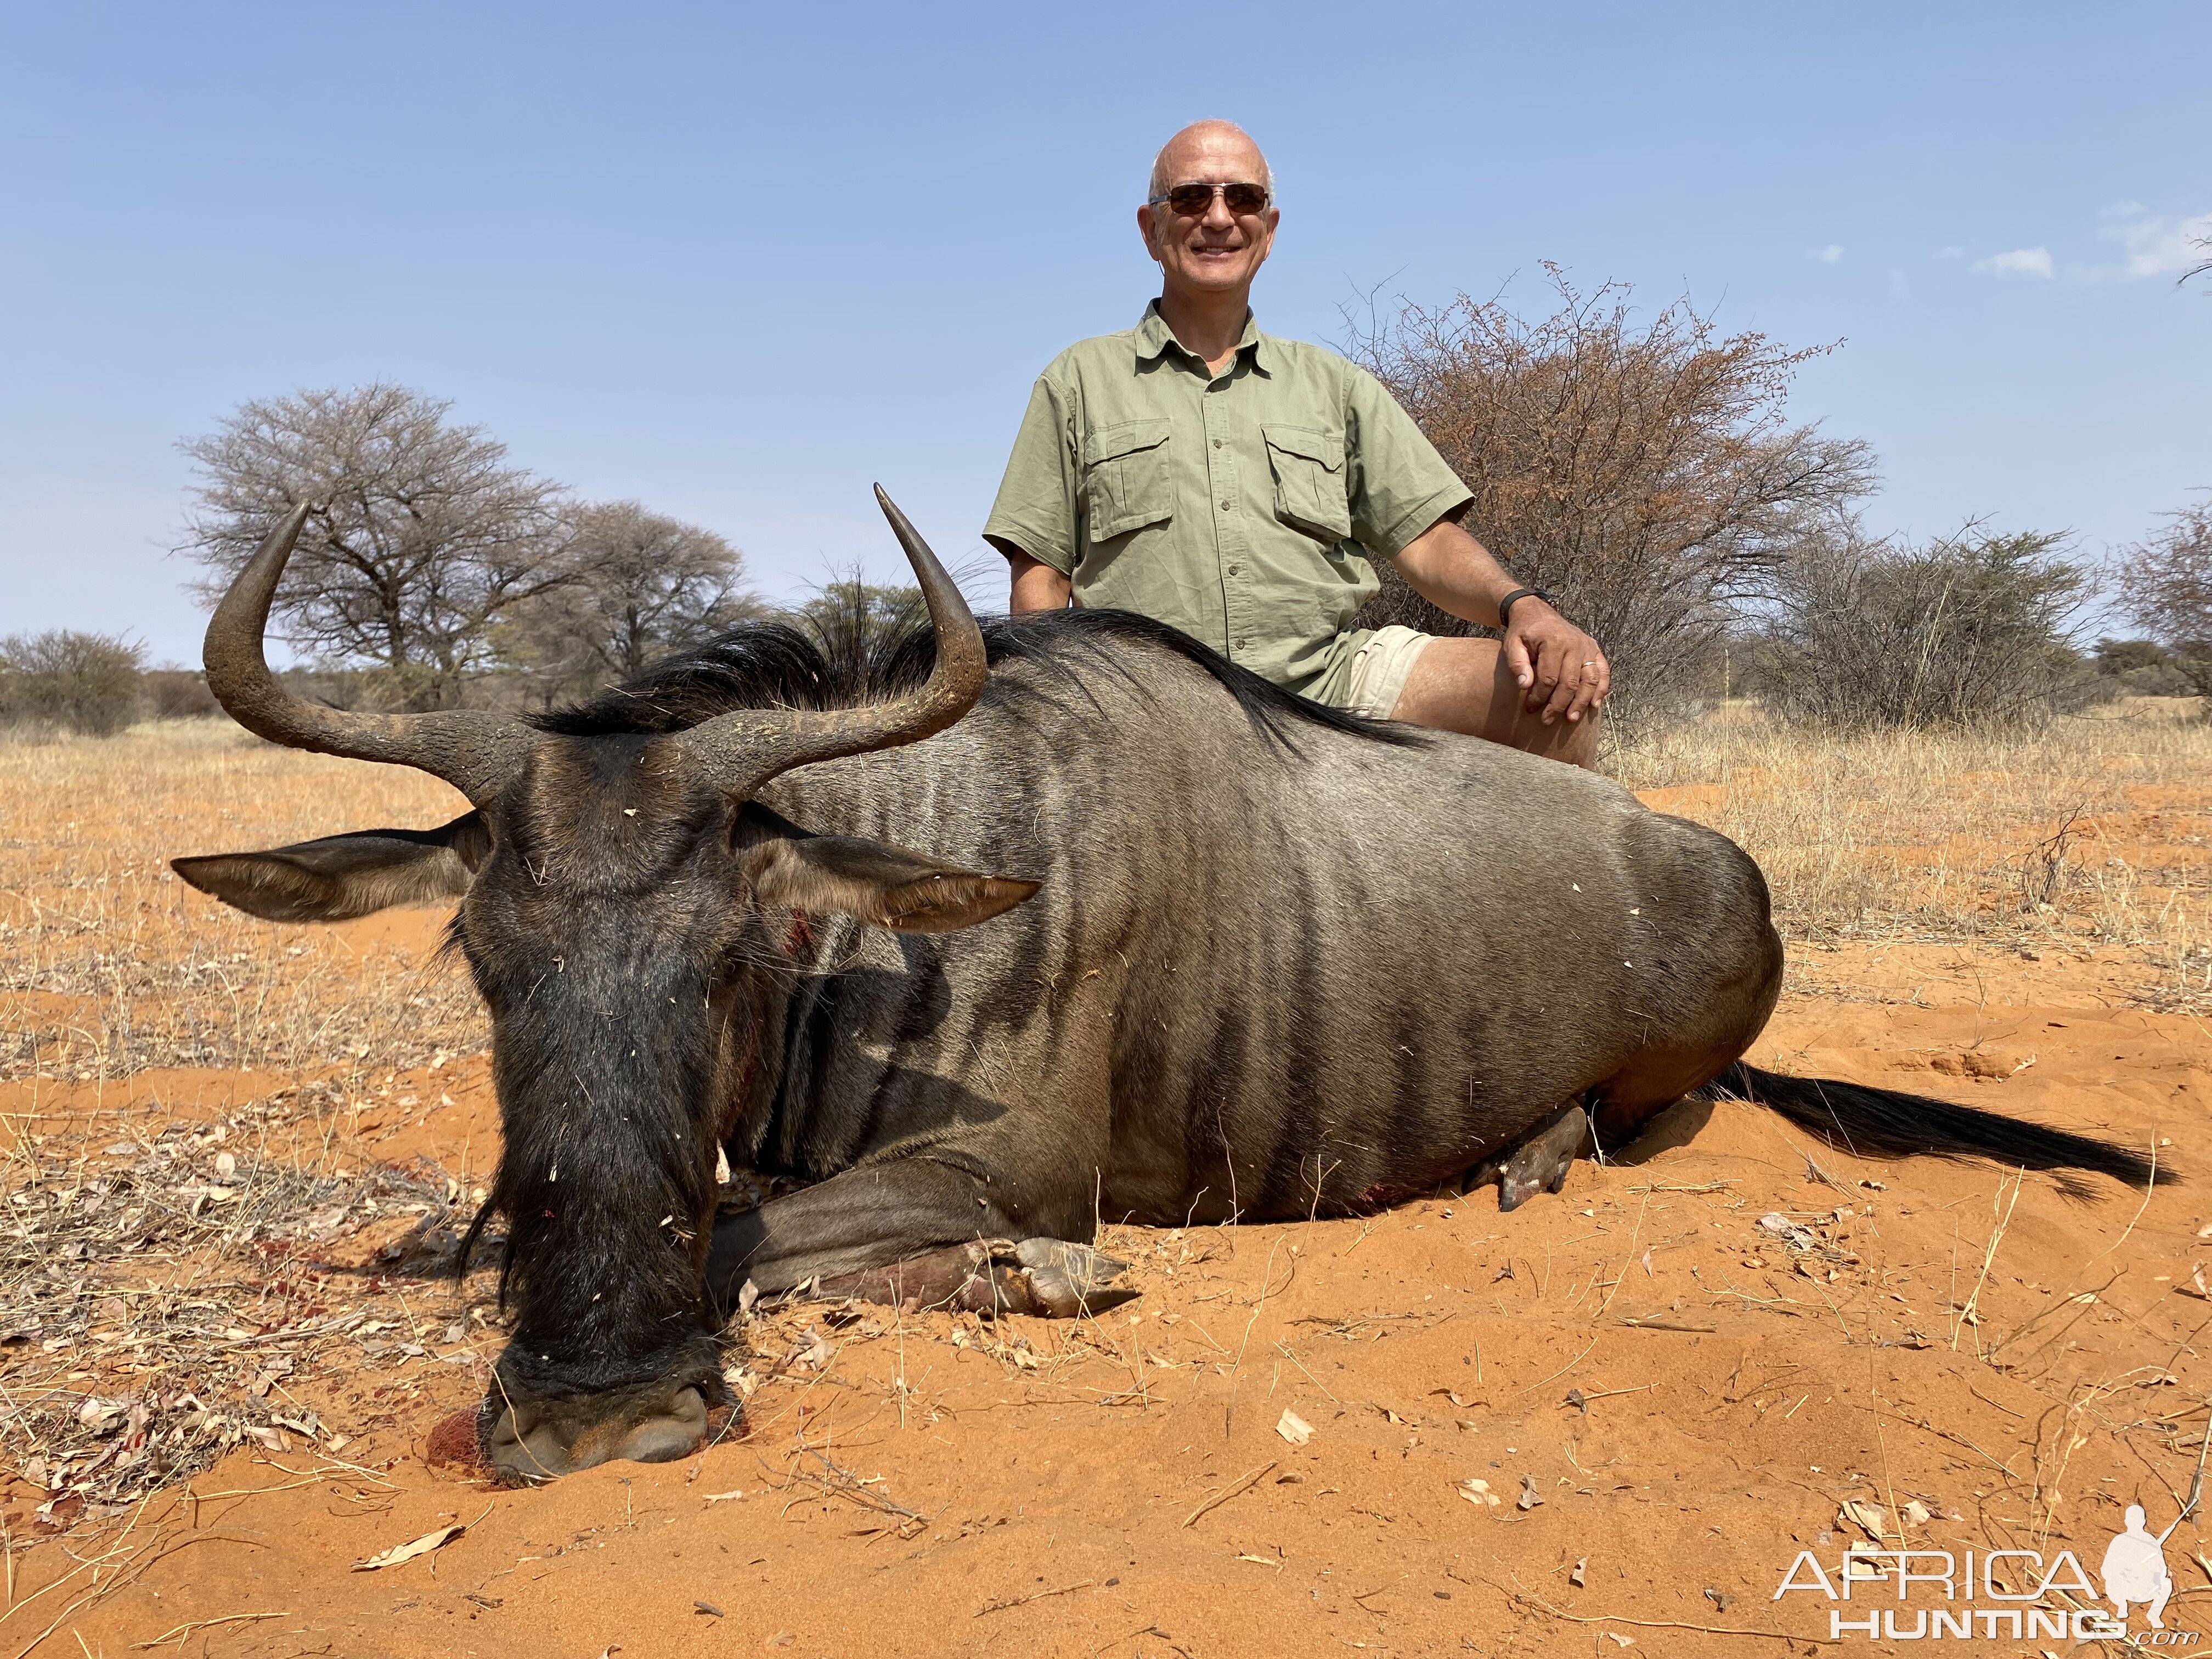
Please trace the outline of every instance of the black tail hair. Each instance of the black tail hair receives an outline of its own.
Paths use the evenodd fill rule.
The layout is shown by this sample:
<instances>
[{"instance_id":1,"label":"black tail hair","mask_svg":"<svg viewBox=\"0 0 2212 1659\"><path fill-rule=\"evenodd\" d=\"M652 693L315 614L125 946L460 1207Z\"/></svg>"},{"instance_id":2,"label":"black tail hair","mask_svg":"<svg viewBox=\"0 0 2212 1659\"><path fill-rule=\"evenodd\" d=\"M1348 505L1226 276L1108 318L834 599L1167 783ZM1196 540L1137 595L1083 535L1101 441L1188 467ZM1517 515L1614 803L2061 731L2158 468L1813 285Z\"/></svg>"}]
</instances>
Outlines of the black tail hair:
<instances>
[{"instance_id":1,"label":"black tail hair","mask_svg":"<svg viewBox=\"0 0 2212 1659\"><path fill-rule=\"evenodd\" d=\"M1773 1109L1794 1124L1852 1155L1982 1157L2014 1168L2093 1171L2141 1188L2149 1185L2154 1166L2142 1155L2118 1145L1930 1097L1832 1079L1805 1079L1762 1070L1737 1061L1702 1091L1708 1098L1729 1094ZM2062 1176L2059 1187L2070 1197L2087 1197L2093 1190L2084 1182ZM2178 1180L2175 1170L2157 1170L2160 1179Z\"/></svg>"}]
</instances>

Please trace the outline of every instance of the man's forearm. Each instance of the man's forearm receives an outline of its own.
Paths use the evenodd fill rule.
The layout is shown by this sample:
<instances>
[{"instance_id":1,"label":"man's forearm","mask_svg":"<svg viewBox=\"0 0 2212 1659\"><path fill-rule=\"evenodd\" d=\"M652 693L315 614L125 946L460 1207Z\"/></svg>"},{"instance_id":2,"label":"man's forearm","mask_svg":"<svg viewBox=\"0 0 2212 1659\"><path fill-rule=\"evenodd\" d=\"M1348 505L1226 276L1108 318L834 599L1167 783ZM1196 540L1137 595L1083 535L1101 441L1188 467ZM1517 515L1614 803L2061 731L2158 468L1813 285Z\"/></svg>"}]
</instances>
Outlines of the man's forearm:
<instances>
[{"instance_id":1,"label":"man's forearm","mask_svg":"<svg viewBox=\"0 0 2212 1659\"><path fill-rule=\"evenodd\" d=\"M1400 571L1418 593L1446 612L1488 627L1499 624L1498 602L1520 585L1477 539L1450 520L1441 520L1401 550L1395 562Z\"/></svg>"}]
</instances>

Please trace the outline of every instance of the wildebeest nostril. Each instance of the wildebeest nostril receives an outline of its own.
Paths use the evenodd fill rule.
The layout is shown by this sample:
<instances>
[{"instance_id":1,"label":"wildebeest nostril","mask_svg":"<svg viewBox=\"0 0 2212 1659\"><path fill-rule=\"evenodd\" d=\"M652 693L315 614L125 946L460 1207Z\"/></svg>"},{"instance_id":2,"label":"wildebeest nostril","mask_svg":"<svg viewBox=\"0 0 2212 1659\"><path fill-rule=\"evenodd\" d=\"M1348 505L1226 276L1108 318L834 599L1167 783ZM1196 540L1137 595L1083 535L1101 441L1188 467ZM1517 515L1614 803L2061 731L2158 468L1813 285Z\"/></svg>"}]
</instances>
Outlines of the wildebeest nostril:
<instances>
[{"instance_id":1,"label":"wildebeest nostril","mask_svg":"<svg viewBox=\"0 0 2212 1659\"><path fill-rule=\"evenodd\" d=\"M624 1437L614 1452L614 1456L642 1462L674 1461L699 1450L707 1435L708 1405L699 1389L687 1387L677 1392L666 1412L636 1425Z\"/></svg>"}]
</instances>

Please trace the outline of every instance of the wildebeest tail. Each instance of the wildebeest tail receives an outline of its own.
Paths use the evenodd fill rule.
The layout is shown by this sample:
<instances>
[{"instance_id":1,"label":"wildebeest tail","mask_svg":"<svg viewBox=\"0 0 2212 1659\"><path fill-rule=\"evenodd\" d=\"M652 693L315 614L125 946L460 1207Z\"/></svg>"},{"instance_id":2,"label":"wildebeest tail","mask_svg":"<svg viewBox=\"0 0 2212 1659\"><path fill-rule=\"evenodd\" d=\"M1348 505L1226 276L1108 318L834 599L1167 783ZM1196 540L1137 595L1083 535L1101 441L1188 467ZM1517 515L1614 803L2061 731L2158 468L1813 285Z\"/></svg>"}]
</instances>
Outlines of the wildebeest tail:
<instances>
[{"instance_id":1,"label":"wildebeest tail","mask_svg":"<svg viewBox=\"0 0 2212 1659\"><path fill-rule=\"evenodd\" d=\"M2154 1167L2143 1156L2116 1144L1923 1096L1837 1080L1802 1078L1761 1070L1738 1061L1702 1091L1710 1096L1729 1094L1765 1106L1851 1155L1981 1157L2009 1167L2054 1171L2088 1170L2140 1187L2150 1182ZM2086 1184L2061 1176L2061 1188L2075 1197L2089 1195ZM2160 1169L2160 1179L2176 1178L2171 1169Z\"/></svg>"}]
</instances>

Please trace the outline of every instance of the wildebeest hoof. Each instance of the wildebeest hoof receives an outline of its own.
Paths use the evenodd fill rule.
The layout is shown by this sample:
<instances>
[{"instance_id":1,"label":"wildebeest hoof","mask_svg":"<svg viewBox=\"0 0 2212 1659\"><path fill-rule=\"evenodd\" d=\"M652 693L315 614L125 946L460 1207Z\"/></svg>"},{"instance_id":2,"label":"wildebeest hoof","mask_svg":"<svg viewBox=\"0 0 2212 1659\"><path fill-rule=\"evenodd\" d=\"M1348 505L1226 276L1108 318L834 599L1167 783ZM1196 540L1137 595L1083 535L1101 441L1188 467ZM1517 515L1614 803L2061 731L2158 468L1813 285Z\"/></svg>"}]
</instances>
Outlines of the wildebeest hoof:
<instances>
[{"instance_id":1,"label":"wildebeest hoof","mask_svg":"<svg viewBox=\"0 0 2212 1659\"><path fill-rule=\"evenodd\" d=\"M1466 1191L1494 1182L1499 1186L1499 1211L1513 1211L1540 1191L1561 1192L1573 1160L1591 1145L1590 1124L1582 1105L1573 1103L1551 1116L1503 1156L1484 1163L1467 1184Z\"/></svg>"},{"instance_id":2,"label":"wildebeest hoof","mask_svg":"<svg viewBox=\"0 0 2212 1659\"><path fill-rule=\"evenodd\" d=\"M1040 1311L1054 1317L1073 1317L1085 1313L1097 1315L1136 1297L1140 1292L1133 1287L1112 1285L1110 1282L1130 1265L1083 1245L1052 1238L1035 1237L1021 1241L1014 1251Z\"/></svg>"}]
</instances>

